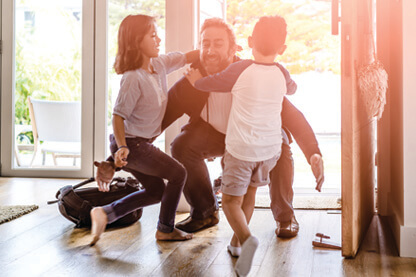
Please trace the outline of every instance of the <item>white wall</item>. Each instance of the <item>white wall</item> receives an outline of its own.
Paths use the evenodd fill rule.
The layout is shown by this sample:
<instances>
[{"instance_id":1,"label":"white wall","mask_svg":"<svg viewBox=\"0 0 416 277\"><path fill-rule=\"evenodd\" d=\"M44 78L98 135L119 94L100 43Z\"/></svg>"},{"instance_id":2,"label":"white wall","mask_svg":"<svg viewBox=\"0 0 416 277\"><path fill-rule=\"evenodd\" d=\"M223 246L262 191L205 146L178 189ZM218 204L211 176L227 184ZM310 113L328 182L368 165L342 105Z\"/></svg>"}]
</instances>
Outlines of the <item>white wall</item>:
<instances>
[{"instance_id":1,"label":"white wall","mask_svg":"<svg viewBox=\"0 0 416 277\"><path fill-rule=\"evenodd\" d=\"M185 52L194 49L195 42L197 39L197 30L195 27L197 22L196 11L198 7L198 4L196 0L178 0L174 1L166 1L166 53L173 51L180 51ZM165 132L165 152L170 154L170 144L180 131L181 126L187 122L187 116L184 116L172 124ZM178 80L182 77L183 70L179 70L168 75L168 87L170 87Z\"/></svg>"},{"instance_id":2,"label":"white wall","mask_svg":"<svg viewBox=\"0 0 416 277\"><path fill-rule=\"evenodd\" d=\"M415 76L416 68L416 39L414 27L416 26L416 1L412 0L403 0L403 8L402 12L403 16L403 105L403 173L404 189L403 194L404 206L403 225L400 229L400 256L407 257L416 257L416 203L415 199L416 193L416 126L415 122L416 114L416 80Z\"/></svg>"}]
</instances>

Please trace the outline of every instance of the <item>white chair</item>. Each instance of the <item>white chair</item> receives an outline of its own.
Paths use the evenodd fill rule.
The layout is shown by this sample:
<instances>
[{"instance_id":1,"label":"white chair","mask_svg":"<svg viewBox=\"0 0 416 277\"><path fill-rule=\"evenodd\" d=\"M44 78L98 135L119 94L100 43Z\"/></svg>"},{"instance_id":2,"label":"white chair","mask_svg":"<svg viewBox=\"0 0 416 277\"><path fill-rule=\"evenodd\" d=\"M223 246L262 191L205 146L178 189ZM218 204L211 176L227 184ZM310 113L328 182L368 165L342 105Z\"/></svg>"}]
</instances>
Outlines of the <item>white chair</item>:
<instances>
[{"instance_id":1,"label":"white chair","mask_svg":"<svg viewBox=\"0 0 416 277\"><path fill-rule=\"evenodd\" d=\"M81 103L78 101L60 101L38 100L28 97L29 114L31 119L32 129L34 140L34 153L30 165L31 167L39 150L43 153L42 165L44 165L46 153L52 153L54 164L57 165L56 157L73 157L75 166L76 158L80 158L81 150Z\"/></svg>"}]
</instances>

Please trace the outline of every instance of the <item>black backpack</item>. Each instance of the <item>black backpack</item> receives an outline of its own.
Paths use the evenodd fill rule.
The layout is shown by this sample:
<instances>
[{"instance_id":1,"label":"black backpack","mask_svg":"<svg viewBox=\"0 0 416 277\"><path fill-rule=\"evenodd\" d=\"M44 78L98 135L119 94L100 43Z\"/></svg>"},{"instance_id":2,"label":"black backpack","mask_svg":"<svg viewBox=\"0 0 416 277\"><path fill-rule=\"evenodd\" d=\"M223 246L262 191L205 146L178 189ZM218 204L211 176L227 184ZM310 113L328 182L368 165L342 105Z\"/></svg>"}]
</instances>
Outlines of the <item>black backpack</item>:
<instances>
[{"instance_id":1,"label":"black backpack","mask_svg":"<svg viewBox=\"0 0 416 277\"><path fill-rule=\"evenodd\" d=\"M113 179L110 185L110 191L106 192L99 191L97 187L79 188L96 180L93 177L74 186L68 185L63 187L57 191L56 196L57 200L46 202L50 204L58 203L58 207L61 214L66 218L76 224L75 228L87 227L91 226L90 212L93 207L106 205L129 194L143 189L136 179L129 177L127 179L119 177ZM111 224L111 226L122 226L132 224L140 219L142 215L142 209L140 208L124 216Z\"/></svg>"}]
</instances>

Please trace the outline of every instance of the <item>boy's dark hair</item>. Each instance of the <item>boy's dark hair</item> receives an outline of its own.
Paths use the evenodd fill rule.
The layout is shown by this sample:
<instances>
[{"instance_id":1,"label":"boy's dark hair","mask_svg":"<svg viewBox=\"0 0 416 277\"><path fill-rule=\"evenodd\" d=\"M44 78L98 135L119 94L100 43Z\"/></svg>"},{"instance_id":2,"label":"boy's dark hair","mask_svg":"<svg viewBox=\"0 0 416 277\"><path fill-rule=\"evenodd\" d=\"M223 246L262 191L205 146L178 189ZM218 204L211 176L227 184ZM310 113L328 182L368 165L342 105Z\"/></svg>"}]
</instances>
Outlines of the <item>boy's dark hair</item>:
<instances>
[{"instance_id":1,"label":"boy's dark hair","mask_svg":"<svg viewBox=\"0 0 416 277\"><path fill-rule=\"evenodd\" d=\"M253 40L253 47L255 47L257 51L266 56L272 55L277 53L280 47L284 45L285 43L287 32L287 25L284 18L277 16L262 16L256 24L253 30L252 36Z\"/></svg>"},{"instance_id":2,"label":"boy's dark hair","mask_svg":"<svg viewBox=\"0 0 416 277\"><path fill-rule=\"evenodd\" d=\"M224 19L213 17L215 18L210 18L206 19L201 27L200 32L201 35L205 30L206 29L212 27L224 28L227 33L229 41L229 45L230 49L231 49L236 46L236 37L234 32L230 25L223 20Z\"/></svg>"},{"instance_id":3,"label":"boy's dark hair","mask_svg":"<svg viewBox=\"0 0 416 277\"><path fill-rule=\"evenodd\" d=\"M127 71L137 69L141 67L143 62L142 53L139 46L144 37L150 29L152 24L155 24L155 18L147 15L137 14L139 15L130 15L124 18L120 25L118 33L118 48L114 65L114 68L117 74L122 74Z\"/></svg>"}]
</instances>

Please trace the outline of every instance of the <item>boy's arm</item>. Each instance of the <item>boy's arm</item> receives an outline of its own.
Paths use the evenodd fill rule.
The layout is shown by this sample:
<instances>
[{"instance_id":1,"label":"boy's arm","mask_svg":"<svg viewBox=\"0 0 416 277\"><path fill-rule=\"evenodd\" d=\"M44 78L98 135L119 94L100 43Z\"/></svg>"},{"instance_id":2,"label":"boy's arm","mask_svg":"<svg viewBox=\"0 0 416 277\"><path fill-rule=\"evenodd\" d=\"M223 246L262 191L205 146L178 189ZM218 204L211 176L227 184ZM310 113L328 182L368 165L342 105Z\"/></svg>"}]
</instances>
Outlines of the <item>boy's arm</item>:
<instances>
[{"instance_id":1,"label":"boy's arm","mask_svg":"<svg viewBox=\"0 0 416 277\"><path fill-rule=\"evenodd\" d=\"M278 63L276 63L279 68L282 72L286 80L287 94L287 95L291 95L295 93L297 89L297 85L295 81L291 78L290 74L287 69Z\"/></svg>"},{"instance_id":2,"label":"boy's arm","mask_svg":"<svg viewBox=\"0 0 416 277\"><path fill-rule=\"evenodd\" d=\"M230 65L223 71L219 73L197 80L194 85L197 89L208 92L231 92L232 89L237 80L240 75L247 67L254 62L246 59L245 61L241 61L234 63Z\"/></svg>"}]
</instances>

